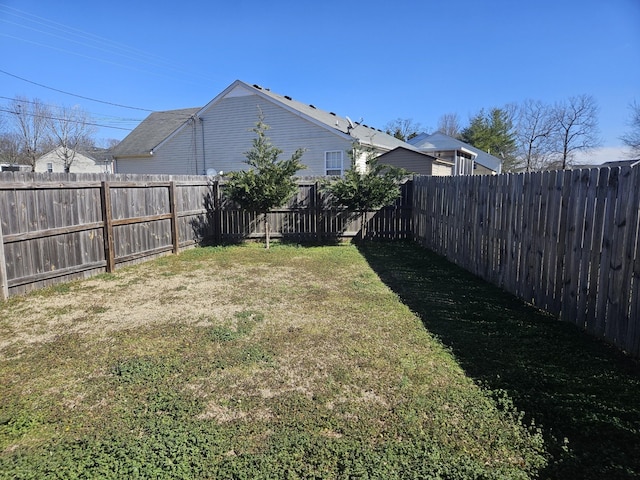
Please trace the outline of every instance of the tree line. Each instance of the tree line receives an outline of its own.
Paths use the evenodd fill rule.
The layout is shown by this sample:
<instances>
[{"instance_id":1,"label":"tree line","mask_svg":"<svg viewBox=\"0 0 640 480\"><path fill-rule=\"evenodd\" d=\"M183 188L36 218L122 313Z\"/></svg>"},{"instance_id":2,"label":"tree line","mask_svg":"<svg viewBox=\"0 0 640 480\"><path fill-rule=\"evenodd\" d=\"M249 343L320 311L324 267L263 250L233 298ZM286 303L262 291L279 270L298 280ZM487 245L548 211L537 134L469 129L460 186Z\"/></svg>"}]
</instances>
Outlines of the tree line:
<instances>
[{"instance_id":1,"label":"tree line","mask_svg":"<svg viewBox=\"0 0 640 480\"><path fill-rule=\"evenodd\" d=\"M582 94L551 104L529 99L519 104L513 104L482 110L470 118L468 125L463 128L458 113L448 113L440 116L436 130L476 147L501 159L504 171L534 171L567 168L574 164L577 153L590 151L601 145L598 123L598 104L593 96ZM629 149L629 155L640 155L640 104L634 101L629 107L631 112L629 131L620 138ZM419 134L422 128L420 124L406 119L398 119L387 124L386 131L397 138L407 141Z\"/></svg>"},{"instance_id":2,"label":"tree line","mask_svg":"<svg viewBox=\"0 0 640 480\"><path fill-rule=\"evenodd\" d=\"M94 136L97 130L91 115L77 105L72 107L47 104L37 98L32 99L22 96L16 96L0 108L0 163L29 165L34 172L38 158L50 151L55 150L57 156L64 167L65 172L69 171L75 160L78 152L89 152L97 148Z\"/></svg>"}]
</instances>

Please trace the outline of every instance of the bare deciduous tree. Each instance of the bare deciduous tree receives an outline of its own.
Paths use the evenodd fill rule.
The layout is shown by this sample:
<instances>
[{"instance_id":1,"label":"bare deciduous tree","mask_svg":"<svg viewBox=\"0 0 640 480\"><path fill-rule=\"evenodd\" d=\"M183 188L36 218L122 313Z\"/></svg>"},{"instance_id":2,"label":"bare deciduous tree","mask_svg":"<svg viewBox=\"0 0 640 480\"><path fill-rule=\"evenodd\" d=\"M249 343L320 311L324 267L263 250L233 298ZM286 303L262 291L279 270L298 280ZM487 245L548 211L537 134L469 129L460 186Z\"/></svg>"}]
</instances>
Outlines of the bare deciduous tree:
<instances>
[{"instance_id":1,"label":"bare deciduous tree","mask_svg":"<svg viewBox=\"0 0 640 480\"><path fill-rule=\"evenodd\" d=\"M410 119L403 119L399 118L386 124L385 129L386 133L395 137L403 141L407 141L418 135L422 128L420 124Z\"/></svg>"},{"instance_id":2,"label":"bare deciduous tree","mask_svg":"<svg viewBox=\"0 0 640 480\"><path fill-rule=\"evenodd\" d=\"M584 152L596 148L601 144L598 127L598 106L595 97L584 94L570 97L567 101L558 103L554 106L552 118L555 124L555 131L554 135L558 165L565 170L570 164L576 152Z\"/></svg>"},{"instance_id":3,"label":"bare deciduous tree","mask_svg":"<svg viewBox=\"0 0 640 480\"><path fill-rule=\"evenodd\" d=\"M57 147L56 153L63 165L64 171L68 173L76 158L76 155L79 149L87 149L92 146L91 136L95 133L96 129L91 123L91 119L88 113L83 110L78 106L70 107L61 106L53 108L52 115L48 118L48 128L53 141Z\"/></svg>"},{"instance_id":4,"label":"bare deciduous tree","mask_svg":"<svg viewBox=\"0 0 640 480\"><path fill-rule=\"evenodd\" d=\"M628 106L631 110L631 116L629 122L630 130L623 135L620 139L629 147L631 156L640 156L640 104L634 101Z\"/></svg>"},{"instance_id":5,"label":"bare deciduous tree","mask_svg":"<svg viewBox=\"0 0 640 480\"><path fill-rule=\"evenodd\" d=\"M552 139L555 127L553 112L550 106L546 105L539 101L529 99L524 101L519 107L517 115L516 138L522 165L526 172L529 172L543 169L550 163L553 152L553 144Z\"/></svg>"},{"instance_id":6,"label":"bare deciduous tree","mask_svg":"<svg viewBox=\"0 0 640 480\"><path fill-rule=\"evenodd\" d=\"M21 160L26 164L30 165L33 171L35 169L36 161L49 143L47 128L48 119L51 115L50 108L38 99L30 100L24 97L16 96L9 104L7 108L8 112L8 121L11 125L14 132L19 137Z\"/></svg>"},{"instance_id":7,"label":"bare deciduous tree","mask_svg":"<svg viewBox=\"0 0 640 480\"><path fill-rule=\"evenodd\" d=\"M1 163L16 164L20 163L20 146L21 148L20 137L14 132L5 132L0 135L0 159Z\"/></svg>"},{"instance_id":8,"label":"bare deciduous tree","mask_svg":"<svg viewBox=\"0 0 640 480\"><path fill-rule=\"evenodd\" d=\"M438 125L437 130L451 137L457 138L461 132L461 128L459 115L456 113L446 113L441 116L438 121Z\"/></svg>"}]
</instances>

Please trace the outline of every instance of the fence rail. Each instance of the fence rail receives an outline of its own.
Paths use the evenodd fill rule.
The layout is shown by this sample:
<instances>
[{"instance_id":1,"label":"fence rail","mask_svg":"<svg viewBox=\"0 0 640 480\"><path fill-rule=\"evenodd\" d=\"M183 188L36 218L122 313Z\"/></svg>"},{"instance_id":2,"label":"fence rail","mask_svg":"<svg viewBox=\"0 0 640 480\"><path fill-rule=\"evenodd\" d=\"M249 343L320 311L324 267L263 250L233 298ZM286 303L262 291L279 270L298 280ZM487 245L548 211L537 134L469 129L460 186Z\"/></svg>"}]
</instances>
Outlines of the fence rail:
<instances>
[{"instance_id":1,"label":"fence rail","mask_svg":"<svg viewBox=\"0 0 640 480\"><path fill-rule=\"evenodd\" d=\"M472 177L419 177L414 180L414 232L418 242L484 279L497 285L561 319L575 324L636 356L640 356L640 260L639 247L640 169L623 167Z\"/></svg>"},{"instance_id":2,"label":"fence rail","mask_svg":"<svg viewBox=\"0 0 640 480\"><path fill-rule=\"evenodd\" d=\"M112 271L118 266L138 262L208 241L222 242L265 237L264 223L261 215L240 210L224 197L223 184L204 177L85 174L58 174L2 173L0 177L0 299L60 282ZM358 236L359 224L354 215L332 206L330 198L315 180L300 180L298 194L288 205L269 214L270 229L273 237L298 241L322 241ZM411 182L403 186L403 194L394 207L366 213L369 236L387 238L411 238Z\"/></svg>"},{"instance_id":3,"label":"fence rail","mask_svg":"<svg viewBox=\"0 0 640 480\"><path fill-rule=\"evenodd\" d=\"M565 321L571 322L640 358L640 169L624 167L490 176L444 177L417 177L403 185L401 197L394 206L365 214L368 238L413 239L455 263ZM0 173L0 299L59 282L86 277L183 249L209 240L215 243L265 237L263 216L240 210L225 198L223 184L203 177L79 174ZM268 214L273 238L297 241L325 241L359 236L361 229L359 216L336 208L315 179L300 180L298 194L287 206Z\"/></svg>"}]
</instances>

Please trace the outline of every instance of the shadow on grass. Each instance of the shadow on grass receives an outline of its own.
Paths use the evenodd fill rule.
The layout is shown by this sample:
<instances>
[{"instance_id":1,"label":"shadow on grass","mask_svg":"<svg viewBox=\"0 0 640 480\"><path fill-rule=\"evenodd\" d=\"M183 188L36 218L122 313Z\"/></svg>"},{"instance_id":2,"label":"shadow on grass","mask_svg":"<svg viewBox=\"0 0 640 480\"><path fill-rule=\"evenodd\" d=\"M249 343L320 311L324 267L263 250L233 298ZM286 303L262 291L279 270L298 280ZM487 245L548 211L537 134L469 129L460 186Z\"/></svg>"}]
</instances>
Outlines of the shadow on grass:
<instances>
[{"instance_id":1,"label":"shadow on grass","mask_svg":"<svg viewBox=\"0 0 640 480\"><path fill-rule=\"evenodd\" d=\"M542 429L550 457L548 467L540 473L540 478L565 479L609 479L640 478L640 363L630 359L611 347L585 334L571 324L560 322L520 301L515 297L461 269L436 254L411 243L368 243L359 246L360 251L380 277L422 320L426 328L451 350L458 362L470 377L487 389L506 391L518 409L526 414L526 421L534 420Z\"/></svg>"}]
</instances>

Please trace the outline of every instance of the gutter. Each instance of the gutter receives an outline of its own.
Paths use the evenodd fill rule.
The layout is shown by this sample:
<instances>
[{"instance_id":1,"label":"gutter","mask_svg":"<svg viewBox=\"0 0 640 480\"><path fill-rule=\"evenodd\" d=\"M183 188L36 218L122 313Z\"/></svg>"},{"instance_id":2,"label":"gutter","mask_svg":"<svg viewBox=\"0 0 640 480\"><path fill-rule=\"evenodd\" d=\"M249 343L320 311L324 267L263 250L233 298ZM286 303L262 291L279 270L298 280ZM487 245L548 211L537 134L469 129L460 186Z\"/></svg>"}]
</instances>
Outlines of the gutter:
<instances>
[{"instance_id":1,"label":"gutter","mask_svg":"<svg viewBox=\"0 0 640 480\"><path fill-rule=\"evenodd\" d=\"M111 156L115 159L122 159L143 158L149 158L153 156L153 150L152 150L147 153L132 154L118 155L113 155Z\"/></svg>"}]
</instances>

